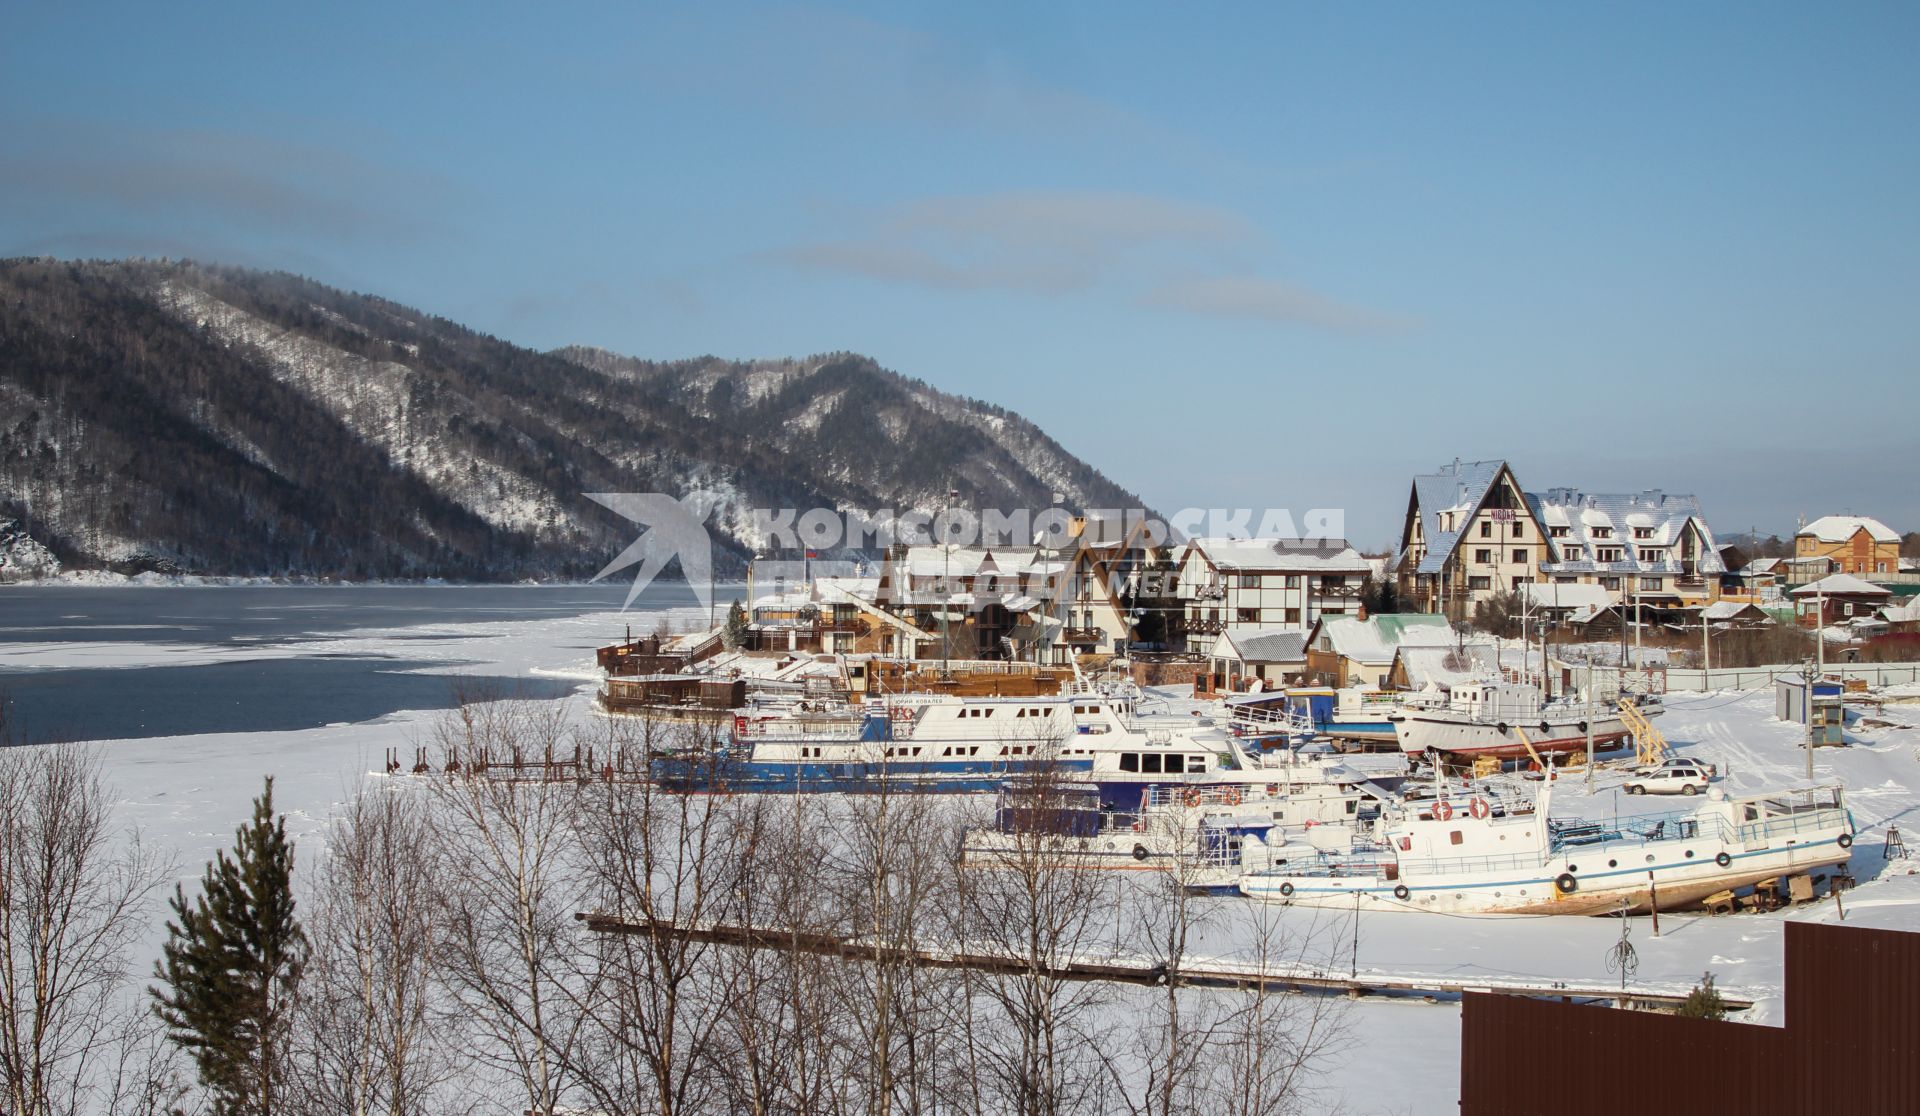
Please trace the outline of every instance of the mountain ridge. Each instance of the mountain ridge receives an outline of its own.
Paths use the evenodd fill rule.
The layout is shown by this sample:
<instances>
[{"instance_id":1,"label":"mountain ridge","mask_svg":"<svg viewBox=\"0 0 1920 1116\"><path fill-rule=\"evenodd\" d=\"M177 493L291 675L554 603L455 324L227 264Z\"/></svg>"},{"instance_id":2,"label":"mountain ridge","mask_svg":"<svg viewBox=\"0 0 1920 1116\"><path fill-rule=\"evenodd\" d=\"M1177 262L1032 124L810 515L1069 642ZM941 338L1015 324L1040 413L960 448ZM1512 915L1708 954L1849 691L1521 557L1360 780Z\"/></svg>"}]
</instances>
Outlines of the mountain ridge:
<instances>
[{"instance_id":1,"label":"mountain ridge","mask_svg":"<svg viewBox=\"0 0 1920 1116\"><path fill-rule=\"evenodd\" d=\"M1016 412L935 389L852 352L758 361L656 361L578 345L541 353L384 298L340 290L296 275L169 260L75 261L0 259L0 431L0 516L70 569L363 579L435 577L477 581L585 578L628 543L637 529L583 496L592 491L713 491L716 571L735 574L758 545L749 508L938 509L951 488L972 508L1048 507L1057 491L1068 508L1139 506L1139 501Z\"/></svg>"}]
</instances>

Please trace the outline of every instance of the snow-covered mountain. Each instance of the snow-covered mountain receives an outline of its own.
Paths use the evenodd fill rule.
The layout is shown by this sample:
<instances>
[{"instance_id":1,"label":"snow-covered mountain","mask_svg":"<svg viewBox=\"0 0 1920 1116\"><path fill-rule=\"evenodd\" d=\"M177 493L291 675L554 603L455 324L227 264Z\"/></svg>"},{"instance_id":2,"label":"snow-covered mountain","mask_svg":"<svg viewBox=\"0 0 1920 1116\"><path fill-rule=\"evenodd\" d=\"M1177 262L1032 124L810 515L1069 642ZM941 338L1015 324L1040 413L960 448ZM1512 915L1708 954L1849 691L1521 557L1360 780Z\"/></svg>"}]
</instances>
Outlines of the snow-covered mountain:
<instances>
[{"instance_id":1,"label":"snow-covered mountain","mask_svg":"<svg viewBox=\"0 0 1920 1116\"><path fill-rule=\"evenodd\" d=\"M1137 507L1134 498L1015 413L937 391L848 352L789 360L653 362L587 348L538 353L380 298L341 291L292 275L172 262L77 262L0 260L0 518L17 520L22 569L28 539L65 566L226 574L499 579L590 575L630 540L634 529L582 495L599 491L717 492L716 565L727 573L756 545L747 508L936 509L950 488L974 508L1046 507L1057 492L1069 507Z\"/></svg>"}]
</instances>

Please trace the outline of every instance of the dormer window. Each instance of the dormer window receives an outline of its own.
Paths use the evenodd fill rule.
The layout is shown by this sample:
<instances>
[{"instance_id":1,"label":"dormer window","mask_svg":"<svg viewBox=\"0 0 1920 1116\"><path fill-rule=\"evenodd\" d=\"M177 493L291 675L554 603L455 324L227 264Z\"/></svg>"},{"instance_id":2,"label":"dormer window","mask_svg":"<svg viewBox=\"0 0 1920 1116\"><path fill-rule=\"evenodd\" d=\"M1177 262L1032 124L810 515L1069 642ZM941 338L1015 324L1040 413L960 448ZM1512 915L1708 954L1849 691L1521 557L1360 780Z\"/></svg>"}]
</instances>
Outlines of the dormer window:
<instances>
[{"instance_id":1,"label":"dormer window","mask_svg":"<svg viewBox=\"0 0 1920 1116\"><path fill-rule=\"evenodd\" d=\"M1607 526L1596 526L1591 531L1592 537L1598 539L1608 539L1612 537L1612 528Z\"/></svg>"}]
</instances>

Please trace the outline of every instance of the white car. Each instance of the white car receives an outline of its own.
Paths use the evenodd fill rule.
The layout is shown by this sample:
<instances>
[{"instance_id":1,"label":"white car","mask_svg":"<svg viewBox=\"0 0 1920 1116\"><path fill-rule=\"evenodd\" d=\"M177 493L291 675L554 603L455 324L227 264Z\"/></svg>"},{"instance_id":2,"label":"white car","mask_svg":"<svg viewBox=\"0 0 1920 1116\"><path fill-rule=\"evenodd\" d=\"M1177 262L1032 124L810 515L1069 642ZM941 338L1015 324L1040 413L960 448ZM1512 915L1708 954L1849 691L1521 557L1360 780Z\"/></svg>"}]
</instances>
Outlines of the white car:
<instances>
[{"instance_id":1,"label":"white car","mask_svg":"<svg viewBox=\"0 0 1920 1116\"><path fill-rule=\"evenodd\" d=\"M1651 772L1637 775L1626 782L1623 788L1628 794L1640 795L1651 794L1677 794L1692 796L1704 792L1710 785L1711 775L1705 768L1689 764L1675 764L1661 767Z\"/></svg>"},{"instance_id":2,"label":"white car","mask_svg":"<svg viewBox=\"0 0 1920 1116\"><path fill-rule=\"evenodd\" d=\"M1718 777L1717 764L1687 757L1671 756L1660 763L1636 768L1636 774L1643 775L1655 774L1661 771L1674 768L1698 768L1710 779Z\"/></svg>"}]
</instances>

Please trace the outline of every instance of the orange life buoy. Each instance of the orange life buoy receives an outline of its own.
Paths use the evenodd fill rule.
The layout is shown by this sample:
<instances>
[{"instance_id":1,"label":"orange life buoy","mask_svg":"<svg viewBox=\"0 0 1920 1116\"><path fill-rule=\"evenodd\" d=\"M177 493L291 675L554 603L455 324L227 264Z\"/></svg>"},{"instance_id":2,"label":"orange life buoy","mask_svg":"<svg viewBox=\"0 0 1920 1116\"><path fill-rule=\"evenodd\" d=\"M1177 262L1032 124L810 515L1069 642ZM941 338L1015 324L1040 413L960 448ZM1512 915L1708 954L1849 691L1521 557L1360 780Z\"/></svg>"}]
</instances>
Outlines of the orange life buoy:
<instances>
[{"instance_id":1,"label":"orange life buoy","mask_svg":"<svg viewBox=\"0 0 1920 1116\"><path fill-rule=\"evenodd\" d=\"M1242 802L1242 789L1236 786L1228 789L1225 796L1226 805L1237 806Z\"/></svg>"},{"instance_id":2,"label":"orange life buoy","mask_svg":"<svg viewBox=\"0 0 1920 1116\"><path fill-rule=\"evenodd\" d=\"M1484 819L1490 816L1490 804L1483 798L1476 797L1472 800L1469 810L1470 815L1476 819Z\"/></svg>"},{"instance_id":3,"label":"orange life buoy","mask_svg":"<svg viewBox=\"0 0 1920 1116\"><path fill-rule=\"evenodd\" d=\"M1433 810L1433 816L1438 820L1445 821L1450 820L1453 815L1453 809L1448 801L1443 799L1437 802Z\"/></svg>"},{"instance_id":4,"label":"orange life buoy","mask_svg":"<svg viewBox=\"0 0 1920 1116\"><path fill-rule=\"evenodd\" d=\"M1185 804L1190 807L1197 806L1200 802L1200 791L1196 788L1190 788L1185 791L1184 798Z\"/></svg>"}]
</instances>

